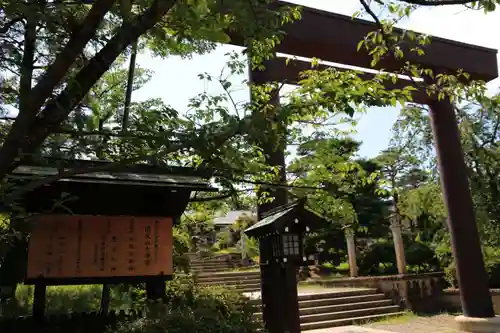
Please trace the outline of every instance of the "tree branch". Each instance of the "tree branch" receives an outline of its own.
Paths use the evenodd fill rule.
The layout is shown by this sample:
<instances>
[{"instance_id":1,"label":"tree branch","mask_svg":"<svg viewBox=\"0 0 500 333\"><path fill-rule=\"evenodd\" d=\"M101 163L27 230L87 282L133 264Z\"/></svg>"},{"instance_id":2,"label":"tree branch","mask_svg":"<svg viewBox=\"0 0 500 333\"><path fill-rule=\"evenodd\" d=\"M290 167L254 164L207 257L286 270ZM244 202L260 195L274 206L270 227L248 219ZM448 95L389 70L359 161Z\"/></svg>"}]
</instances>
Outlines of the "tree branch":
<instances>
[{"instance_id":1,"label":"tree branch","mask_svg":"<svg viewBox=\"0 0 500 333\"><path fill-rule=\"evenodd\" d=\"M424 6L437 6L456 5L463 5L475 2L475 0L401 0L404 2L411 4L419 5Z\"/></svg>"},{"instance_id":2,"label":"tree branch","mask_svg":"<svg viewBox=\"0 0 500 333\"><path fill-rule=\"evenodd\" d=\"M1 27L0 28L0 34L4 34L7 33L10 28L17 23L23 20L25 18L21 16L22 17L18 17L8 22Z\"/></svg>"},{"instance_id":3,"label":"tree branch","mask_svg":"<svg viewBox=\"0 0 500 333\"><path fill-rule=\"evenodd\" d=\"M32 91L29 102L27 106L31 113L37 113L39 109L43 104L47 98L51 96L54 88L62 81L77 58L82 54L85 47L91 38L95 35L96 31L107 13L109 12L116 0L99 0L94 3L88 14L80 25L78 30L71 35L70 39L62 51L57 57L52 64L46 71Z\"/></svg>"},{"instance_id":4,"label":"tree branch","mask_svg":"<svg viewBox=\"0 0 500 333\"><path fill-rule=\"evenodd\" d=\"M156 24L175 4L176 0L155 0L144 14L132 22L123 25L116 34L75 76L58 96L50 100L37 119L32 119L18 116L11 129L0 151L0 181L19 164L26 156L31 154L39 148L48 135L64 121L72 110L82 99L128 45ZM94 6L101 3L100 7L113 0L100 0ZM93 32L88 34L89 38L93 35ZM88 33L87 28L81 29Z\"/></svg>"},{"instance_id":5,"label":"tree branch","mask_svg":"<svg viewBox=\"0 0 500 333\"><path fill-rule=\"evenodd\" d=\"M159 153L166 154L181 150L181 149L196 146L198 140L202 140L196 134L203 138L204 129L200 129L199 132L185 140L179 141L169 146L162 152L155 151L151 154L131 158L103 165L90 167L76 168L69 170L62 170L56 175L42 178L38 180L31 182L24 186L20 187L8 194L4 200L4 204L7 205L11 204L25 193L33 190L39 187L59 180L63 178L69 178L81 174L98 172L103 171L118 170L126 165L148 160L152 158L154 159ZM237 127L231 124L223 129L212 138L222 145L227 140L236 135L243 133L249 125L249 117L241 120Z\"/></svg>"},{"instance_id":6,"label":"tree branch","mask_svg":"<svg viewBox=\"0 0 500 333\"><path fill-rule=\"evenodd\" d=\"M198 202L196 203L203 202L207 202L217 200L222 200L227 199L234 196L235 194L248 191L251 189L245 189L241 190L231 190L226 193L227 194L223 194L216 196L210 196L198 198L193 198L188 201L190 202Z\"/></svg>"}]
</instances>

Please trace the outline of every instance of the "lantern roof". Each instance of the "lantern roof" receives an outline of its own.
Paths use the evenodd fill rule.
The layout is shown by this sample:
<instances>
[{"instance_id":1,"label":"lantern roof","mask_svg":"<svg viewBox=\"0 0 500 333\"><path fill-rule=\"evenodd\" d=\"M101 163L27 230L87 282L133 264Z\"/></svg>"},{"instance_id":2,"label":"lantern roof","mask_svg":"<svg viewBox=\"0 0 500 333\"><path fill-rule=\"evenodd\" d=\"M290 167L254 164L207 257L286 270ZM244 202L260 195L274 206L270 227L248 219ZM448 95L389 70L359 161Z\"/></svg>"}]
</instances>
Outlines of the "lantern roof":
<instances>
[{"instance_id":1,"label":"lantern roof","mask_svg":"<svg viewBox=\"0 0 500 333\"><path fill-rule=\"evenodd\" d=\"M313 231L318 228L327 224L328 222L323 218L305 207L305 200L302 199L291 203L277 207L265 214L263 219L258 222L244 231L248 236L260 238L270 234L281 233L287 232L288 229L298 230L304 233Z\"/></svg>"}]
</instances>

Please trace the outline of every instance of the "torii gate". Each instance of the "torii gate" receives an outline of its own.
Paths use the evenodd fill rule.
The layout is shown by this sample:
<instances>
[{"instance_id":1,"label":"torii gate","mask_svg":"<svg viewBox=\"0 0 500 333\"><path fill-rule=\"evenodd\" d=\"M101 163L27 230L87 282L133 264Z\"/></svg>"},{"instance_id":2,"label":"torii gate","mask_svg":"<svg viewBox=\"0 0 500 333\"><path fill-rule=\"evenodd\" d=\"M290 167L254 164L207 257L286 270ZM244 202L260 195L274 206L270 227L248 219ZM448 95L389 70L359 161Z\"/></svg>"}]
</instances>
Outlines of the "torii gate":
<instances>
[{"instance_id":1,"label":"torii gate","mask_svg":"<svg viewBox=\"0 0 500 333\"><path fill-rule=\"evenodd\" d=\"M429 105L430 115L436 150L444 199L448 214L448 225L452 240L452 244L463 309L465 317L459 317L462 328L471 329L470 322L479 322L472 318L489 318L481 321L489 325L496 320L488 287L488 279L484 264L462 148L454 108L448 99L438 100L419 90L413 97L415 102ZM301 20L284 26L286 34L284 40L276 46L276 52L309 58L315 57L325 61L370 69L371 56L365 51L357 51L357 45L369 32L379 29L374 23L341 15L304 7ZM495 50L438 38L432 36L432 43L425 48L425 56L419 56L408 53L405 59L400 60L390 57L382 59L375 69L383 69L387 71L398 71L407 60L431 69L436 73L455 73L459 68L470 75L471 79L489 81L499 76ZM274 81L297 82L299 71L311 68L311 63L292 59L286 66L284 58L276 58L266 63L266 71L251 73L251 80L258 84ZM266 152L278 166L283 159L282 153L272 149ZM410 81L398 80L395 84L389 83L388 88L399 88L411 85ZM285 196L279 194L272 206L284 204ZM243 41L233 34L231 44L243 46ZM292 6L296 5L279 1L279 5Z\"/></svg>"}]
</instances>

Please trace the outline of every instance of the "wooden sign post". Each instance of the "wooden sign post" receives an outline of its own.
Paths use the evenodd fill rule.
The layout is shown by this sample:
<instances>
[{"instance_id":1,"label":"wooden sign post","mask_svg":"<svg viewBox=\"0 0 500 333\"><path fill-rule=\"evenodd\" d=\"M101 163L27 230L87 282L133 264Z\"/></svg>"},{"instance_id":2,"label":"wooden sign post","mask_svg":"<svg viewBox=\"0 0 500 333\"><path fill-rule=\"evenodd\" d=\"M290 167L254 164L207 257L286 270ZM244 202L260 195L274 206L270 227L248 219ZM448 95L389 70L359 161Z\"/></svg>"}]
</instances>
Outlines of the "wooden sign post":
<instances>
[{"instance_id":1,"label":"wooden sign post","mask_svg":"<svg viewBox=\"0 0 500 333\"><path fill-rule=\"evenodd\" d=\"M172 243L172 227L187 207L193 191L218 191L205 180L212 176L212 172L190 168L141 164L118 165L110 161L44 159L17 167L9 177L20 186L51 176L58 176L62 170L87 169L88 173L77 174L36 188L22 196L20 203L26 212L35 216L29 243L26 283L35 285L34 312L43 316L45 285L91 284L146 283L147 299L157 299L165 296L165 281L173 276ZM103 291L101 313L106 313L106 291ZM72 199L64 201L64 205L58 205L63 197Z\"/></svg>"}]
</instances>

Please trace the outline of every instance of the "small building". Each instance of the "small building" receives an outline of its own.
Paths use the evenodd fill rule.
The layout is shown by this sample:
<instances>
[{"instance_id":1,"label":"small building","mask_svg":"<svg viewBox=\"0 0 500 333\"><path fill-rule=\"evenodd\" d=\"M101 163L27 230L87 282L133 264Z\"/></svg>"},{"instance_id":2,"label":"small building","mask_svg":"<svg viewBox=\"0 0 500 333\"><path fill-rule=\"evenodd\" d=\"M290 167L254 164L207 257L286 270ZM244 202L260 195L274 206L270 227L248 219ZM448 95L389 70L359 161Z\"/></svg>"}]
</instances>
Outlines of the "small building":
<instances>
[{"instance_id":1,"label":"small building","mask_svg":"<svg viewBox=\"0 0 500 333\"><path fill-rule=\"evenodd\" d=\"M226 213L225 215L219 216L213 219L213 223L214 229L212 233L207 236L207 243L212 244L216 242L219 234L228 230L238 219L242 217L246 217L257 221L257 215L255 211L247 210L234 210Z\"/></svg>"},{"instance_id":2,"label":"small building","mask_svg":"<svg viewBox=\"0 0 500 333\"><path fill-rule=\"evenodd\" d=\"M240 217L245 216L256 220L257 216L256 212L248 210L234 210L226 213L225 215L217 217L213 219L213 224L216 231L219 232L229 227L234 224L234 222L240 218Z\"/></svg>"}]
</instances>

